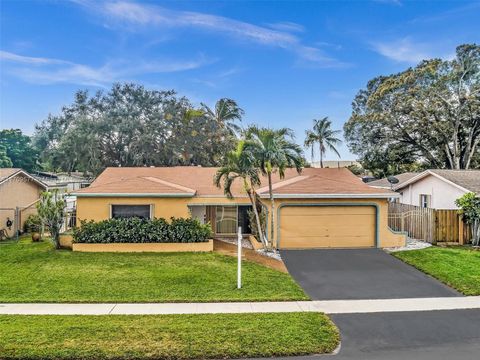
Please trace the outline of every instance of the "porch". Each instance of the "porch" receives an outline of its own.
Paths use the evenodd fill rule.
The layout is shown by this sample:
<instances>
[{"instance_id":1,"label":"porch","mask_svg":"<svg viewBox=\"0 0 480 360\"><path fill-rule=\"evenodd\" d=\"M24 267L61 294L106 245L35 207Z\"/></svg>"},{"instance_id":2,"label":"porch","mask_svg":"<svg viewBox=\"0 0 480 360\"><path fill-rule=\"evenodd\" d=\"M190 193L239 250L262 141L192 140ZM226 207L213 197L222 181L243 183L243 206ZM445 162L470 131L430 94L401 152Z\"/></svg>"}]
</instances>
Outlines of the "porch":
<instances>
[{"instance_id":1,"label":"porch","mask_svg":"<svg viewBox=\"0 0 480 360\"><path fill-rule=\"evenodd\" d=\"M229 238L237 236L238 227L241 227L243 236L251 235L249 212L252 208L251 205L189 205L189 209L192 217L198 220L202 223L210 223L215 237L218 238Z\"/></svg>"}]
</instances>

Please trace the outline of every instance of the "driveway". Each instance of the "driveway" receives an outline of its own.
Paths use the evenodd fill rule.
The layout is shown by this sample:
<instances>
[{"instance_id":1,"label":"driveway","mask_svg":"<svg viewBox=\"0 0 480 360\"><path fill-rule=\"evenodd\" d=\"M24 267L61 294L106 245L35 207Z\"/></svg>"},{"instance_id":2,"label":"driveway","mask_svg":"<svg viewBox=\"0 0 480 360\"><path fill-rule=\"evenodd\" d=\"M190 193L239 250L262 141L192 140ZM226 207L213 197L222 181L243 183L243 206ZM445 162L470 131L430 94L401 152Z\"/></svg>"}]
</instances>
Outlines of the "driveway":
<instances>
[{"instance_id":1,"label":"driveway","mask_svg":"<svg viewBox=\"0 0 480 360\"><path fill-rule=\"evenodd\" d=\"M308 250L282 250L281 255L289 272L311 298L315 300L370 299L383 299L406 298L462 296L461 294L427 275L408 265L379 249L312 249Z\"/></svg>"},{"instance_id":2,"label":"driveway","mask_svg":"<svg viewBox=\"0 0 480 360\"><path fill-rule=\"evenodd\" d=\"M453 359L458 360L478 360L480 351L480 310L451 310L445 311L408 312L332 315L332 319L340 329L342 339L341 348L337 355L290 357L281 359L296 360L406 360L412 359L423 360Z\"/></svg>"}]
</instances>

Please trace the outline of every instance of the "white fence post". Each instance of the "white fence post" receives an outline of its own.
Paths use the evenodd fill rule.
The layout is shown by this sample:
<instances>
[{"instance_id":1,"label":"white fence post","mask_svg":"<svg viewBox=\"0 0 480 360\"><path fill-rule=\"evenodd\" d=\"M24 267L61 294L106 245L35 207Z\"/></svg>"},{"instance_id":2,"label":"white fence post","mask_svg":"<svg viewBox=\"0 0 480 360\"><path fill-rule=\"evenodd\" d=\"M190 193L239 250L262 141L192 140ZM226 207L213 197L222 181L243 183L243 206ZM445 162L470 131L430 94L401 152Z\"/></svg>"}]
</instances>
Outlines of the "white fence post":
<instances>
[{"instance_id":1,"label":"white fence post","mask_svg":"<svg viewBox=\"0 0 480 360\"><path fill-rule=\"evenodd\" d=\"M242 246L242 234L241 227L239 227L238 230L237 247L238 251L237 270L237 289L241 289L242 285L241 280L241 266Z\"/></svg>"}]
</instances>

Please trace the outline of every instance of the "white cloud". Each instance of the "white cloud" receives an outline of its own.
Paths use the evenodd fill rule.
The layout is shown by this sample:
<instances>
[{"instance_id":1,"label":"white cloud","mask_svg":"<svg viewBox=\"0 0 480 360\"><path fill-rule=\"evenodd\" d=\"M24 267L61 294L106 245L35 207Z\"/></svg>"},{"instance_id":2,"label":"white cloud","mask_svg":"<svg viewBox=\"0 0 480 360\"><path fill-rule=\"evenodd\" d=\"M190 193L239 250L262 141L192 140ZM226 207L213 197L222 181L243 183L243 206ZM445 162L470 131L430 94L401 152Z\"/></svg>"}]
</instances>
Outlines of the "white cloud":
<instances>
[{"instance_id":1,"label":"white cloud","mask_svg":"<svg viewBox=\"0 0 480 360\"><path fill-rule=\"evenodd\" d=\"M304 28L300 25L287 22L271 24L269 28L221 16L198 12L170 10L156 5L142 4L131 1L118 1L96 2L85 0L74 1L100 15L111 24L122 25L122 29L143 30L153 33L155 28L193 28L214 32L221 35L225 35L260 44L284 49L294 53L304 60L323 64L328 67L344 65L340 62L328 56L320 49L304 45L299 37L291 32L298 32Z\"/></svg>"},{"instance_id":2,"label":"white cloud","mask_svg":"<svg viewBox=\"0 0 480 360\"><path fill-rule=\"evenodd\" d=\"M0 60L9 61L20 63L36 65L57 64L64 64L68 62L56 59L36 57L32 57L24 56L5 51L0 50Z\"/></svg>"},{"instance_id":3,"label":"white cloud","mask_svg":"<svg viewBox=\"0 0 480 360\"><path fill-rule=\"evenodd\" d=\"M283 22L274 23L266 24L271 28L279 31L294 32L304 32L305 30L304 26L303 25L292 22L285 21Z\"/></svg>"},{"instance_id":4,"label":"white cloud","mask_svg":"<svg viewBox=\"0 0 480 360\"><path fill-rule=\"evenodd\" d=\"M202 55L196 57L198 59L184 61L172 59L167 59L152 61L119 60L106 63L98 67L95 67L57 59L33 57L24 56L4 51L0 51L0 58L3 62L11 64L8 69L11 74L18 77L27 82L39 84L70 83L85 85L102 86L108 85L115 81L128 80L137 75L159 73L167 73L183 71L195 69L205 65L213 63L215 59L209 59Z\"/></svg>"},{"instance_id":5,"label":"white cloud","mask_svg":"<svg viewBox=\"0 0 480 360\"><path fill-rule=\"evenodd\" d=\"M399 62L404 62L412 64L416 64L425 59L428 59L433 57L427 45L421 43L417 43L413 42L410 38L402 38L404 39L397 40L390 42L377 42L372 44L375 51L384 56L392 60Z\"/></svg>"}]
</instances>

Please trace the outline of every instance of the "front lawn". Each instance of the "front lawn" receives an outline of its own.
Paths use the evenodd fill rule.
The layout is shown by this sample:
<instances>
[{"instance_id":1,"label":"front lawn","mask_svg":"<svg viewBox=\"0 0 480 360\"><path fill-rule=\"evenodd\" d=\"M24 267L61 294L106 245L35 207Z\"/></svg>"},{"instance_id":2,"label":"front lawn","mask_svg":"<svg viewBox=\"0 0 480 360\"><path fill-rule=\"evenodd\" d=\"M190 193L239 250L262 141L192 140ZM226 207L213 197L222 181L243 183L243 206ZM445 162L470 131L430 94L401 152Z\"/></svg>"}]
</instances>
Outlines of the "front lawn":
<instances>
[{"instance_id":1,"label":"front lawn","mask_svg":"<svg viewBox=\"0 0 480 360\"><path fill-rule=\"evenodd\" d=\"M278 313L276 314L233 314L126 316L119 315L99 316L0 316L0 357L12 359L149 359L177 359L263 357L315 354L331 352L339 345L339 331L325 315L317 313Z\"/></svg>"},{"instance_id":2,"label":"front lawn","mask_svg":"<svg viewBox=\"0 0 480 360\"><path fill-rule=\"evenodd\" d=\"M475 251L467 248L453 247L447 248L435 247L431 247L426 249L399 252L393 253L393 255L424 272L436 278L466 295L480 295L480 251Z\"/></svg>"},{"instance_id":3,"label":"front lawn","mask_svg":"<svg viewBox=\"0 0 480 360\"><path fill-rule=\"evenodd\" d=\"M243 261L243 289L236 290L236 258L212 253L82 253L63 250L54 250L49 242L33 243L25 238L18 243L0 244L0 302L200 302L223 301L271 301L304 300L309 299L289 275L249 262Z\"/></svg>"}]
</instances>

